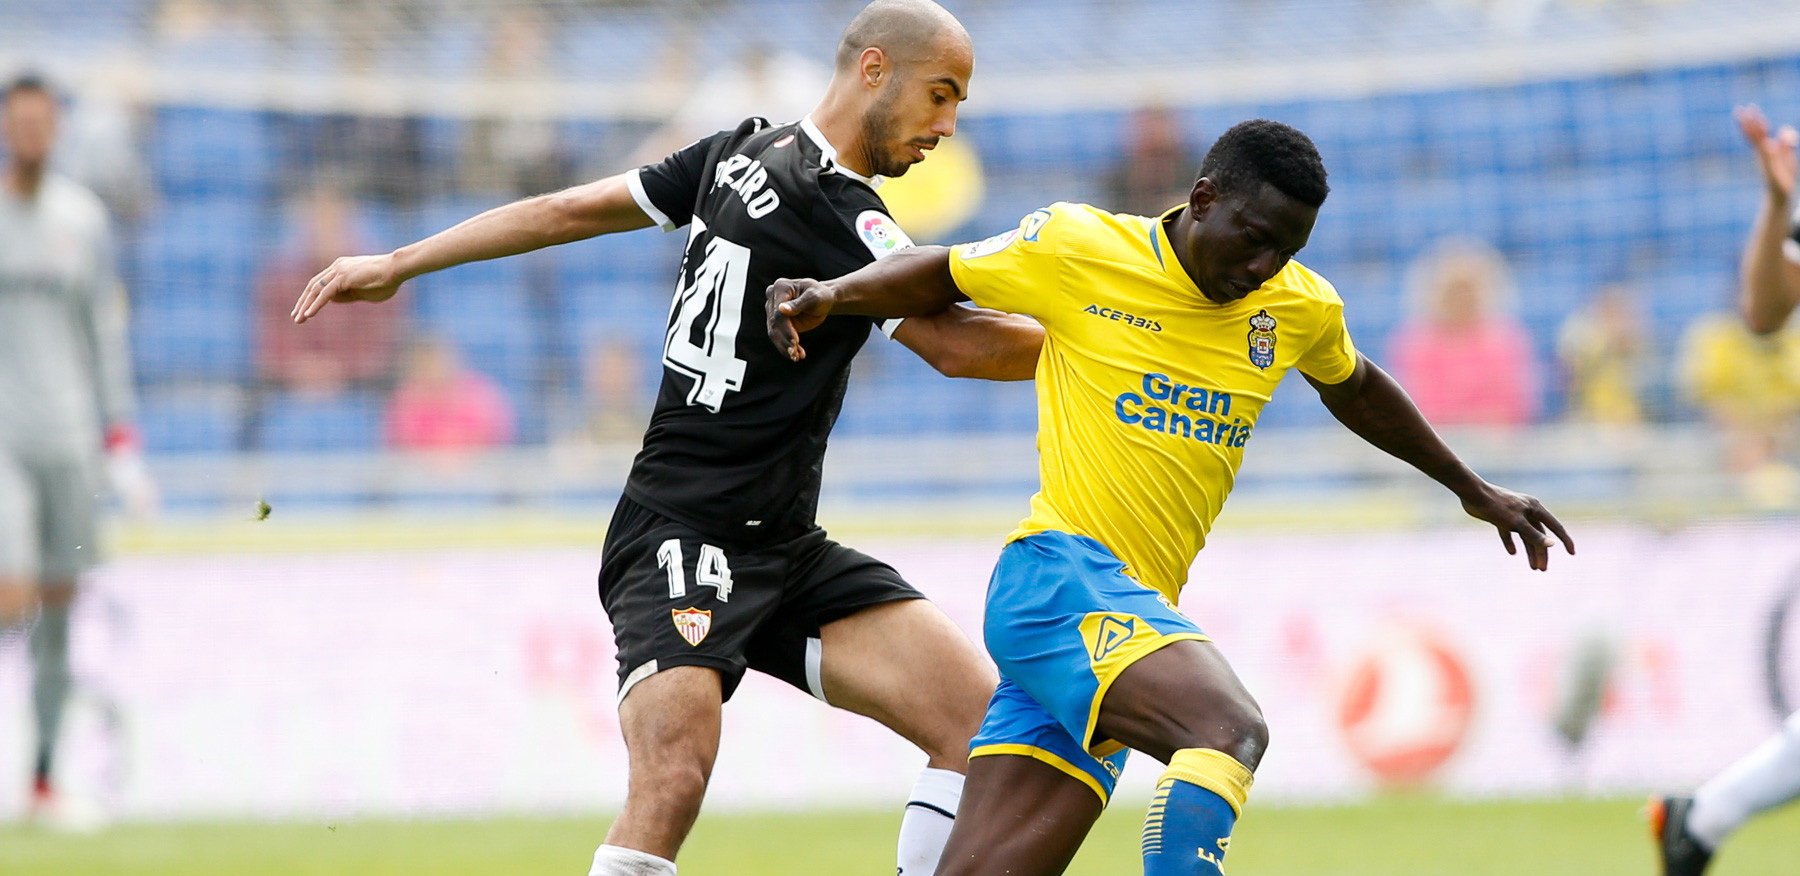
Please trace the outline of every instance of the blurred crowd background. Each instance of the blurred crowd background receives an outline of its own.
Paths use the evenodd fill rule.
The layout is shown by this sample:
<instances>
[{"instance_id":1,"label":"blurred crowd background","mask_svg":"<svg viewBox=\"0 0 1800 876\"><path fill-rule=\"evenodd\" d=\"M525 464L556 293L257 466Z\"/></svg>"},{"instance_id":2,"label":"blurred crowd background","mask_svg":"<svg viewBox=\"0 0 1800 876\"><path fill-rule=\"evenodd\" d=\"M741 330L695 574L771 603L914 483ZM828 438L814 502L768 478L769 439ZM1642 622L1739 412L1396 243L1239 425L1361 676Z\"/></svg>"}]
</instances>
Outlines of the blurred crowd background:
<instances>
[{"instance_id":1,"label":"blurred crowd background","mask_svg":"<svg viewBox=\"0 0 1800 876\"><path fill-rule=\"evenodd\" d=\"M989 236L1054 199L1153 213L1180 201L1212 136L1243 117L1268 116L1300 126L1320 144L1334 188L1303 261L1337 283L1357 344L1397 373L1436 423L1512 434L1492 442L1497 465L1545 469L1596 502L1638 496L1655 472L1730 472L1703 495L1785 508L1800 500L1792 433L1800 402L1800 349L1781 337L1756 341L1721 319L1735 291L1737 259L1760 196L1758 171L1730 116L1733 105L1759 103L1777 124L1800 119L1800 14L1781 0L1286 0L1169 3L1153 0L970 0L952 4L977 41L977 73L956 142L889 195L916 240L946 243ZM423 278L393 307L337 311L297 332L285 316L303 281L337 254L386 250L496 204L642 164L751 110L779 118L806 113L821 88L838 29L859 4L845 0L557 0L361 2L357 0L74 0L52 3L0 0L0 69L42 71L70 102L58 164L104 196L117 221L144 435L152 460L296 452L352 457L390 448L573 448L635 442L649 405L680 237L647 231ZM1030 388L941 380L897 346L870 345L838 428L840 437L1026 435L1034 427ZM241 499L199 464L162 478L171 508ZM1325 410L1291 386L1264 414L1264 430L1329 426ZM347 476L318 491L353 502L393 493L366 477ZM580 478L541 490L603 489ZM467 490L488 492L496 463Z\"/></svg>"},{"instance_id":2,"label":"blurred crowd background","mask_svg":"<svg viewBox=\"0 0 1800 876\"><path fill-rule=\"evenodd\" d=\"M337 255L389 250L512 199L627 170L753 113L789 122L821 95L837 36L862 0L0 0L0 79L39 72L64 102L54 166L97 192L112 213L144 452L161 516L114 528L76 606L68 784L131 817L583 810L615 805L623 783L609 633L592 591L599 543L651 407L683 234L640 231L421 277L389 305L333 307L298 329L288 314L305 281ZM1702 778L1757 742L1800 696L1800 589L1793 534L1800 503L1800 328L1753 337L1734 315L1739 261L1766 187L1732 110L1754 103L1777 125L1800 123L1800 5L1786 0L941 0L972 33L977 67L955 137L881 193L915 241L951 243L988 237L1058 199L1153 215L1182 201L1214 136L1258 115L1297 125L1320 145L1333 188L1301 261L1337 284L1357 346L1391 370L1483 476L1538 495L1574 528L1582 552L1533 577L1433 484L1338 427L1302 381L1289 381L1263 413L1232 501L1182 603L1218 635L1284 735L1258 792L1302 801L1349 796L1395 778L1383 763L1425 764L1455 794L1617 793ZM874 338L860 356L827 462L822 522L858 534L974 631L992 555L1037 483L1033 386L946 380L898 345ZM729 806L868 804L915 773L914 752L856 719L799 707L773 684L737 699L713 798ZM0 819L25 806L7 790L25 725L0 720ZM0 659L0 700L24 702L26 660ZM758 745L808 751L807 759L752 757Z\"/></svg>"}]
</instances>

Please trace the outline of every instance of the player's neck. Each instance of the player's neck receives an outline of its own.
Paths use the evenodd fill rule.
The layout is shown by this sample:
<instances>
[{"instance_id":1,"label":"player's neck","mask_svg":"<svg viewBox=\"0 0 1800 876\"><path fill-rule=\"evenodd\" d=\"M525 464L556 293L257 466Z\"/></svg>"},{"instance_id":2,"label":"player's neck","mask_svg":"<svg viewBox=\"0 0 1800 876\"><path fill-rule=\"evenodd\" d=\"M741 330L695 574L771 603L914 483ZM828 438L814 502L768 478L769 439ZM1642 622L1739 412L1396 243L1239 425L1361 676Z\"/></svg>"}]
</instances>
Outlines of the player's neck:
<instances>
[{"instance_id":1,"label":"player's neck","mask_svg":"<svg viewBox=\"0 0 1800 876\"><path fill-rule=\"evenodd\" d=\"M1184 209L1162 220L1170 242L1170 247L1183 270L1199 288L1199 281L1190 262L1190 244L1194 226L1194 222L1190 210ZM1212 300L1211 296L1207 296L1208 300Z\"/></svg>"},{"instance_id":2,"label":"player's neck","mask_svg":"<svg viewBox=\"0 0 1800 876\"><path fill-rule=\"evenodd\" d=\"M43 165L31 166L14 163L7 167L6 182L8 190L16 196L24 200L33 200L40 189L44 175Z\"/></svg>"},{"instance_id":3,"label":"player's neck","mask_svg":"<svg viewBox=\"0 0 1800 876\"><path fill-rule=\"evenodd\" d=\"M837 162L846 169L865 177L873 176L873 169L868 160L862 136L861 110L832 89L809 116L816 126L837 153Z\"/></svg>"}]
</instances>

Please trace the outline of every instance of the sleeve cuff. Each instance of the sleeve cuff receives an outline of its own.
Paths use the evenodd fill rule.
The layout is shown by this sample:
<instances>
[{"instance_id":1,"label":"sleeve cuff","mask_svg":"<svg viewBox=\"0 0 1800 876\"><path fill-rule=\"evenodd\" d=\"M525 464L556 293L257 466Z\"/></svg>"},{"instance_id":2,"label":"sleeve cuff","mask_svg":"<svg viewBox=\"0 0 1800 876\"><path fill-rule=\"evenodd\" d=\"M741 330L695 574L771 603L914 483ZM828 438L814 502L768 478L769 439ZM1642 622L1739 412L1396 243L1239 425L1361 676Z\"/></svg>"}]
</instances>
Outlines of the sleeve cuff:
<instances>
[{"instance_id":1,"label":"sleeve cuff","mask_svg":"<svg viewBox=\"0 0 1800 876\"><path fill-rule=\"evenodd\" d=\"M905 320L903 316L902 318L892 318L878 321L875 325L890 341L893 337L895 332Z\"/></svg>"},{"instance_id":2,"label":"sleeve cuff","mask_svg":"<svg viewBox=\"0 0 1800 876\"><path fill-rule=\"evenodd\" d=\"M627 174L626 181L630 192L634 200L643 212L664 231L675 231L677 226L670 220L668 216L654 205L643 186L641 178L641 169L634 169Z\"/></svg>"},{"instance_id":3,"label":"sleeve cuff","mask_svg":"<svg viewBox=\"0 0 1800 876\"><path fill-rule=\"evenodd\" d=\"M1793 239L1787 239L1783 245L1783 250L1788 260L1796 264L1800 264L1800 242Z\"/></svg>"}]
</instances>

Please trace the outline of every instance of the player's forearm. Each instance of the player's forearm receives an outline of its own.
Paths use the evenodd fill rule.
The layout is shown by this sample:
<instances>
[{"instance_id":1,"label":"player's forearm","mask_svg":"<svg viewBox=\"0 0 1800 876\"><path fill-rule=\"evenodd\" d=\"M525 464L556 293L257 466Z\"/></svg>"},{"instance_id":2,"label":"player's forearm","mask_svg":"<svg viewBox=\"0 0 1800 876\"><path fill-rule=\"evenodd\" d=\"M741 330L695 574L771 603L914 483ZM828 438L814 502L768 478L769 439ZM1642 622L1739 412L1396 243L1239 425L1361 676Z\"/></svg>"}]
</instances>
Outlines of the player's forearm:
<instances>
[{"instance_id":1,"label":"player's forearm","mask_svg":"<svg viewBox=\"0 0 1800 876\"><path fill-rule=\"evenodd\" d=\"M894 339L905 345L941 373L950 377L1010 381L1033 379L1044 336L1042 326L1030 318L984 309L954 305L939 314L909 319L895 332Z\"/></svg>"},{"instance_id":2,"label":"player's forearm","mask_svg":"<svg viewBox=\"0 0 1800 876\"><path fill-rule=\"evenodd\" d=\"M1407 463L1461 497L1469 496L1484 483L1448 446L1435 431L1397 381L1373 363L1364 359L1365 372L1357 393L1343 399L1326 398L1327 407L1340 422L1371 445Z\"/></svg>"},{"instance_id":3,"label":"player's forearm","mask_svg":"<svg viewBox=\"0 0 1800 876\"><path fill-rule=\"evenodd\" d=\"M1800 285L1795 282L1800 271L1787 258L1784 249L1788 231L1791 201L1771 192L1764 200L1742 258L1743 285L1740 308L1752 332L1764 334L1779 330L1800 300Z\"/></svg>"},{"instance_id":4,"label":"player's forearm","mask_svg":"<svg viewBox=\"0 0 1800 876\"><path fill-rule=\"evenodd\" d=\"M428 273L462 264L511 256L605 234L647 227L652 223L631 197L623 174L561 191L519 200L484 212L439 233L395 250L392 256L395 282L403 282Z\"/></svg>"},{"instance_id":5,"label":"player's forearm","mask_svg":"<svg viewBox=\"0 0 1800 876\"><path fill-rule=\"evenodd\" d=\"M831 313L861 315L882 318L927 316L941 312L963 298L950 273L948 247L930 246L903 250L825 284L831 291Z\"/></svg>"}]
</instances>

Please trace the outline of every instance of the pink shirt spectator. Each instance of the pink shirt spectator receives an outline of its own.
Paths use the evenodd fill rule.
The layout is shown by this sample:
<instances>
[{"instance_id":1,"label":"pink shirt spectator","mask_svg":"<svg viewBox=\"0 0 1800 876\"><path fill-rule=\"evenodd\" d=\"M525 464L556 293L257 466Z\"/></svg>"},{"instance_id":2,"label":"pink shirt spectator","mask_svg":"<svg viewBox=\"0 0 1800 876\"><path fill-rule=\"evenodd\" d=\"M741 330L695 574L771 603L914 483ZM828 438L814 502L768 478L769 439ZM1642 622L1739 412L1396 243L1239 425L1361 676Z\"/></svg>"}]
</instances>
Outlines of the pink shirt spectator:
<instances>
[{"instance_id":1,"label":"pink shirt spectator","mask_svg":"<svg viewBox=\"0 0 1800 876\"><path fill-rule=\"evenodd\" d=\"M428 343L414 353L412 372L396 390L389 403L386 419L386 434L389 445L403 449L430 450L478 449L510 442L513 432L512 410L501 390L489 377L462 368L449 348Z\"/></svg>"},{"instance_id":2,"label":"pink shirt spectator","mask_svg":"<svg viewBox=\"0 0 1800 876\"><path fill-rule=\"evenodd\" d=\"M1536 409L1536 370L1527 331L1501 307L1513 289L1509 270L1499 251L1481 241L1450 239L1439 242L1421 258L1414 271L1415 313L1395 334L1389 351L1398 378L1428 420L1439 425L1517 426L1531 421Z\"/></svg>"},{"instance_id":3,"label":"pink shirt spectator","mask_svg":"<svg viewBox=\"0 0 1800 876\"><path fill-rule=\"evenodd\" d=\"M1529 422L1535 413L1536 370L1527 333L1517 322L1503 318L1494 318L1482 323L1455 328L1415 322L1402 327L1393 338L1390 355L1398 378L1429 421L1437 425L1519 425Z\"/></svg>"}]
</instances>

